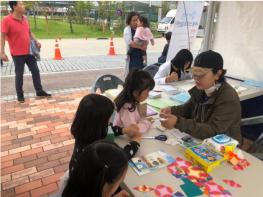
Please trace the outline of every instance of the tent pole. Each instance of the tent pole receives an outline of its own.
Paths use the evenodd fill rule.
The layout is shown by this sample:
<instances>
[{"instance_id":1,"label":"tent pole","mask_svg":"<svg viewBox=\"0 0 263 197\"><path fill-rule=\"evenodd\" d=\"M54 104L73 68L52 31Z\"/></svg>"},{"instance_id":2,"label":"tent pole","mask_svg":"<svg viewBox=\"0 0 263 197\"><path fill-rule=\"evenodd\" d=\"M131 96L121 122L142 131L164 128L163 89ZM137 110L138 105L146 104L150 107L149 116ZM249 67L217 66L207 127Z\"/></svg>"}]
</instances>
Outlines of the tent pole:
<instances>
[{"instance_id":1,"label":"tent pole","mask_svg":"<svg viewBox=\"0 0 263 197\"><path fill-rule=\"evenodd\" d=\"M215 11L216 3L210 0L208 8L208 13L206 21L205 30L205 36L202 45L201 52L204 51L211 49L212 46L211 45L213 29L214 25L214 21Z\"/></svg>"}]
</instances>

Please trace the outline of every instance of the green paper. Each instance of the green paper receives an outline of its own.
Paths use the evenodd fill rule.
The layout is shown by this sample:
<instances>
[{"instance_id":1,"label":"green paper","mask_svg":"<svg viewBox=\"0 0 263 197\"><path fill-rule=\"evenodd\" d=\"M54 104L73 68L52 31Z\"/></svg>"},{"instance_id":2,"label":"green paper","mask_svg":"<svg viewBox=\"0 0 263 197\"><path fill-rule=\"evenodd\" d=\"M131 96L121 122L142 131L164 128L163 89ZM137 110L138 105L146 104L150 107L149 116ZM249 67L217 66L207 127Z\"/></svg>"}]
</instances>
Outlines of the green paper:
<instances>
[{"instance_id":1,"label":"green paper","mask_svg":"<svg viewBox=\"0 0 263 197\"><path fill-rule=\"evenodd\" d=\"M173 101L169 99L159 98L157 99L149 99L147 100L147 104L153 107L160 109L168 107L182 105L179 102Z\"/></svg>"},{"instance_id":2,"label":"green paper","mask_svg":"<svg viewBox=\"0 0 263 197\"><path fill-rule=\"evenodd\" d=\"M186 178L182 178L181 180L186 184L180 185L180 186L182 190L183 190L186 195L186 196L191 197L199 196L203 194L203 193L198 186L196 186L193 182Z\"/></svg>"},{"instance_id":3,"label":"green paper","mask_svg":"<svg viewBox=\"0 0 263 197\"><path fill-rule=\"evenodd\" d=\"M106 140L110 142L114 142L114 138L115 138L114 134L109 134L106 136Z\"/></svg>"},{"instance_id":4,"label":"green paper","mask_svg":"<svg viewBox=\"0 0 263 197\"><path fill-rule=\"evenodd\" d=\"M108 131L107 135L105 139L110 142L114 142L115 136L111 128L112 127L108 127Z\"/></svg>"}]
</instances>

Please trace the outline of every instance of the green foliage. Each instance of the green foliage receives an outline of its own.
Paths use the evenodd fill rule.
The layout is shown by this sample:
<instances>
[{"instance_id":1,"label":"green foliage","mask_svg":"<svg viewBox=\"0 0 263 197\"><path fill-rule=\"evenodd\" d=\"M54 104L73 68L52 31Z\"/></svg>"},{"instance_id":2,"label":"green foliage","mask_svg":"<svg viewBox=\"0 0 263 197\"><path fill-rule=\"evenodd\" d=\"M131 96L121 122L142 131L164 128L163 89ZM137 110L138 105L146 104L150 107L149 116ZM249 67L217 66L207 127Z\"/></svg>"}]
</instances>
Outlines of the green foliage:
<instances>
[{"instance_id":1,"label":"green foliage","mask_svg":"<svg viewBox=\"0 0 263 197\"><path fill-rule=\"evenodd\" d=\"M58 38L58 37L65 38L85 38L86 36L89 38L105 37L109 37L111 32L107 29L104 36L103 32L98 30L98 26L94 25L88 25L82 24L84 25L78 24L73 24L74 29L74 33L70 32L69 24L70 23L56 20L49 20L48 25L49 23L49 34L46 33L45 20L46 19L43 19L37 18L38 27L37 29L31 28L32 32L39 38L45 39ZM33 17L29 17L29 21L31 25L35 22L34 21Z\"/></svg>"},{"instance_id":2,"label":"green foliage","mask_svg":"<svg viewBox=\"0 0 263 197\"><path fill-rule=\"evenodd\" d=\"M89 17L89 12L92 7L92 5L90 1L78 1L74 2L74 8L75 16L75 20L77 23L84 24L85 22L85 18Z\"/></svg>"},{"instance_id":3,"label":"green foliage","mask_svg":"<svg viewBox=\"0 0 263 197\"><path fill-rule=\"evenodd\" d=\"M169 6L169 2L167 1L163 1L162 4L162 18L165 16L170 9Z\"/></svg>"}]
</instances>

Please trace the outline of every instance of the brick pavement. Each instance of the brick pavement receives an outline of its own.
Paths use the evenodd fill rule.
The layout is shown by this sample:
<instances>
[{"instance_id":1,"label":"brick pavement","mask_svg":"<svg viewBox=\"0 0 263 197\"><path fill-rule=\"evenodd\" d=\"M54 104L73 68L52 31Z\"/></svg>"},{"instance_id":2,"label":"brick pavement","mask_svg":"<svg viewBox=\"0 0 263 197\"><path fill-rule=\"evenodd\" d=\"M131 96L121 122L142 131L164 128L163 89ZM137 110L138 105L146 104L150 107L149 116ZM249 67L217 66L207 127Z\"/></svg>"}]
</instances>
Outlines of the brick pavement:
<instances>
[{"instance_id":1,"label":"brick pavement","mask_svg":"<svg viewBox=\"0 0 263 197\"><path fill-rule=\"evenodd\" d=\"M5 197L12 196L29 196L33 197L40 196L44 196L58 191L58 183L59 179L68 168L68 163L71 156L74 142L69 130L75 112L79 102L82 97L87 94L87 90L81 90L63 94L57 94L48 99L41 99L29 98L24 104L20 104L15 101L1 101L1 196Z\"/></svg>"}]
</instances>

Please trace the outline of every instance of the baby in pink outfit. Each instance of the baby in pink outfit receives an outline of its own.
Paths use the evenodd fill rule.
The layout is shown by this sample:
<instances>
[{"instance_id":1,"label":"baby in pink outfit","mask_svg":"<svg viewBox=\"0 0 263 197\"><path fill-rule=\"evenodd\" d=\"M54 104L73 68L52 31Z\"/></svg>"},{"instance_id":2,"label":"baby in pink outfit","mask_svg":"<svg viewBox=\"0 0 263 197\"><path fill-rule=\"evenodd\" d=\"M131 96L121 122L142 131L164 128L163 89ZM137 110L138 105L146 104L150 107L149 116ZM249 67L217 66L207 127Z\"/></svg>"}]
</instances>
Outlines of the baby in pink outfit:
<instances>
[{"instance_id":1,"label":"baby in pink outfit","mask_svg":"<svg viewBox=\"0 0 263 197\"><path fill-rule=\"evenodd\" d=\"M147 18L143 16L140 16L138 19L136 31L134 36L134 40L137 45L139 46L146 45L146 47L149 43L149 40L153 46L154 44L154 42L153 35L149 27L149 23ZM146 51L144 51L143 54L144 63L147 64L147 60Z\"/></svg>"}]
</instances>

